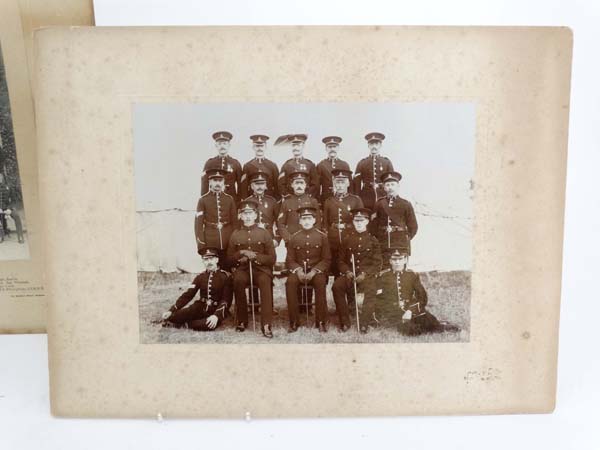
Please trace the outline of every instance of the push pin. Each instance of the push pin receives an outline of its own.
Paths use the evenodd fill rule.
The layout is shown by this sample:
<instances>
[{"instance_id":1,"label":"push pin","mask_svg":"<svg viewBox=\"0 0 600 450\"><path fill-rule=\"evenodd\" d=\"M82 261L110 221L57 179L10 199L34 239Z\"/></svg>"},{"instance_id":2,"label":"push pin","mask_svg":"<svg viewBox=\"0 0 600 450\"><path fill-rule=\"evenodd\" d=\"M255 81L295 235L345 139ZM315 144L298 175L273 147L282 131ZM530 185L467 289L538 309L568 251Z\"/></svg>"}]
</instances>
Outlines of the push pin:
<instances>
[{"instance_id":1,"label":"push pin","mask_svg":"<svg viewBox=\"0 0 600 450\"><path fill-rule=\"evenodd\" d=\"M157 414L157 420L158 422L162 422L163 421L163 417L161 413L159 411Z\"/></svg>"}]
</instances>

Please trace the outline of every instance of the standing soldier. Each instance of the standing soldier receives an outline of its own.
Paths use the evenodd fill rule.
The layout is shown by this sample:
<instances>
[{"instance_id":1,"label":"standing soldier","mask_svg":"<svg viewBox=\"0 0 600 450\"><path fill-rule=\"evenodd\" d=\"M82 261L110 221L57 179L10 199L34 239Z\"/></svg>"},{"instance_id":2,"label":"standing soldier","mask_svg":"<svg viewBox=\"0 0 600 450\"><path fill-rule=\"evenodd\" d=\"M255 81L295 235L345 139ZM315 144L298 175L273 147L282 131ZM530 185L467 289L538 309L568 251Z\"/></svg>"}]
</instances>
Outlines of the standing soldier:
<instances>
[{"instance_id":1,"label":"standing soldier","mask_svg":"<svg viewBox=\"0 0 600 450\"><path fill-rule=\"evenodd\" d=\"M324 204L327 198L331 197L334 193L332 175L332 171L339 169L350 171L350 167L348 163L342 160L337 157L339 145L342 141L342 138L337 136L327 136L321 141L325 144L328 157L320 162L317 166L317 172L319 176L320 184L320 195L319 199L322 205Z\"/></svg>"},{"instance_id":2,"label":"standing soldier","mask_svg":"<svg viewBox=\"0 0 600 450\"><path fill-rule=\"evenodd\" d=\"M263 173L266 180L266 194L279 199L278 181L279 171L277 165L272 161L265 157L266 143L270 138L265 135L254 135L249 137L252 141L252 146L255 153L255 158L245 163L242 170L241 183L241 198L243 199L252 194L248 186L253 175L259 172Z\"/></svg>"},{"instance_id":3,"label":"standing soldier","mask_svg":"<svg viewBox=\"0 0 600 450\"><path fill-rule=\"evenodd\" d=\"M348 305L346 297L350 298L354 293L354 283L356 282L357 288L364 293L364 298L360 320L360 332L367 333L369 324L374 320L376 289L376 278L381 268L382 263L380 247L377 239L366 230L370 220L371 210L364 208L352 209L354 230L348 233L340 248L339 255L339 268L343 276L338 277L333 284L333 295L340 324L341 331L346 332L350 327L350 321Z\"/></svg>"},{"instance_id":4,"label":"standing soldier","mask_svg":"<svg viewBox=\"0 0 600 450\"><path fill-rule=\"evenodd\" d=\"M381 325L396 327L401 334L408 335L417 335L425 333L449 331L461 331L457 326L446 323L440 323L426 308L428 297L417 273L407 269L408 254L405 248L397 248L392 250L389 261L390 267L381 273L378 280L378 294L376 312L376 316Z\"/></svg>"},{"instance_id":5,"label":"standing soldier","mask_svg":"<svg viewBox=\"0 0 600 450\"><path fill-rule=\"evenodd\" d=\"M308 175L304 172L297 172L290 174L290 178L292 194L282 199L279 206L279 212L277 220L277 225L278 233L287 245L293 234L300 229L298 211L302 207L312 207L317 210L316 217L316 228L321 228L321 218L318 201L313 197L306 193Z\"/></svg>"},{"instance_id":6,"label":"standing soldier","mask_svg":"<svg viewBox=\"0 0 600 450\"><path fill-rule=\"evenodd\" d=\"M354 177L354 192L360 196L366 208L373 209L378 199L384 196L384 191L379 180L380 176L385 172L394 170L392 162L386 157L380 155L381 146L385 136L381 133L373 132L365 135L371 155L362 159L357 165Z\"/></svg>"},{"instance_id":7,"label":"standing soldier","mask_svg":"<svg viewBox=\"0 0 600 450\"><path fill-rule=\"evenodd\" d=\"M212 137L215 141L215 146L218 152L218 156L208 159L205 164L201 182L201 194L208 193L208 179L207 174L210 169L219 169L225 172L225 187L224 192L232 196L236 203L239 199L242 170L239 161L228 155L232 134L226 131L220 131L213 134Z\"/></svg>"},{"instance_id":8,"label":"standing soldier","mask_svg":"<svg viewBox=\"0 0 600 450\"><path fill-rule=\"evenodd\" d=\"M219 255L217 248L206 247L200 251L207 271L198 275L170 309L162 315L162 327L185 327L200 331L211 331L216 329L224 320L228 314L229 305L231 304L233 292L232 288L231 277L228 272L219 269L218 263ZM199 298L191 306L185 307L191 302L199 291Z\"/></svg>"},{"instance_id":9,"label":"standing soldier","mask_svg":"<svg viewBox=\"0 0 600 450\"><path fill-rule=\"evenodd\" d=\"M225 172L220 169L212 169L207 171L206 175L209 185L209 192L201 196L198 202L196 210L195 229L195 233L198 252L205 247L214 247L219 250L220 264L222 268L228 268L225 258L225 252L237 218L237 213L235 203L233 197L223 192L224 186Z\"/></svg>"},{"instance_id":10,"label":"standing soldier","mask_svg":"<svg viewBox=\"0 0 600 450\"><path fill-rule=\"evenodd\" d=\"M0 242L4 242L4 235L8 230L6 219L7 217L11 217L15 223L18 241L20 244L24 243L23 230L21 218L19 213L17 210L17 196L16 190L10 187L4 180L4 175L0 172Z\"/></svg>"},{"instance_id":11,"label":"standing soldier","mask_svg":"<svg viewBox=\"0 0 600 450\"><path fill-rule=\"evenodd\" d=\"M326 326L328 319L326 296L326 287L328 279L327 273L331 260L327 235L314 227L317 219L318 210L313 207L302 207L297 212L301 228L299 231L295 232L289 241L287 249L286 266L290 272L286 281L286 295L290 323L289 332L294 332L298 330L299 316L298 293L302 286L310 285L314 288L315 296L315 322L320 332L327 332Z\"/></svg>"},{"instance_id":12,"label":"standing soldier","mask_svg":"<svg viewBox=\"0 0 600 450\"><path fill-rule=\"evenodd\" d=\"M250 179L250 186L253 194L245 199L247 201L249 200L257 203L257 226L270 232L275 248L279 245L281 239L277 233L275 225L279 207L279 203L271 196L266 193L268 184L267 177L263 172L255 172Z\"/></svg>"},{"instance_id":13,"label":"standing soldier","mask_svg":"<svg viewBox=\"0 0 600 450\"><path fill-rule=\"evenodd\" d=\"M399 172L385 172L381 177L381 181L384 185L387 195L378 201L375 208L376 224L376 235L384 247L383 254L384 265L388 262L391 248L404 248L409 255L411 251L411 241L416 234L418 229L417 221L412 204L398 195L398 190L399 182L402 177Z\"/></svg>"},{"instance_id":14,"label":"standing soldier","mask_svg":"<svg viewBox=\"0 0 600 450\"><path fill-rule=\"evenodd\" d=\"M254 296L253 289L257 285L260 296L261 331L266 338L273 338L272 327L273 302L272 293L272 270L276 257L272 237L268 231L256 225L258 205L253 201L242 201L240 213L243 226L232 234L227 251L227 256L233 271L233 286L235 297L236 319L236 331L243 332L248 324L248 301L246 293L246 287L250 287L249 292Z\"/></svg>"},{"instance_id":15,"label":"standing soldier","mask_svg":"<svg viewBox=\"0 0 600 450\"><path fill-rule=\"evenodd\" d=\"M332 256L331 273L335 276L339 276L338 263L338 252L342 242L346 234L352 227L352 217L351 210L363 207L363 202L357 195L349 194L348 190L352 176L352 172L348 169L333 169L333 175L334 195L330 197L325 201L323 209L323 229L327 232Z\"/></svg>"},{"instance_id":16,"label":"standing soldier","mask_svg":"<svg viewBox=\"0 0 600 450\"><path fill-rule=\"evenodd\" d=\"M307 139L307 134L298 134L288 137L291 141L293 157L285 162L281 169L278 179L278 183L279 193L282 197L287 194L291 194L289 177L294 173L299 172L303 172L308 174L308 185L307 192L314 198L318 200L319 188L319 177L314 163L303 156L304 147Z\"/></svg>"}]
</instances>

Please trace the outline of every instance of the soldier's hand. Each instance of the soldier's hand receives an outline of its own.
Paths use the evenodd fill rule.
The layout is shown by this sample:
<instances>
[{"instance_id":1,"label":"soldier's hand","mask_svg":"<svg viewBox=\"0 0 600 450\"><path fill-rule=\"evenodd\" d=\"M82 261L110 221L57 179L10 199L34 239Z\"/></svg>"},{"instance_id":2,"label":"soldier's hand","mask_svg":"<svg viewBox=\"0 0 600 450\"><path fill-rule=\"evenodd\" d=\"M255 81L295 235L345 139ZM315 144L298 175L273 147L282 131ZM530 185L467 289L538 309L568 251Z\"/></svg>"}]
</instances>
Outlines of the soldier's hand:
<instances>
[{"instance_id":1,"label":"soldier's hand","mask_svg":"<svg viewBox=\"0 0 600 450\"><path fill-rule=\"evenodd\" d=\"M248 261L248 257L246 256L242 256L239 260L239 262L243 264L247 262Z\"/></svg>"},{"instance_id":2,"label":"soldier's hand","mask_svg":"<svg viewBox=\"0 0 600 450\"><path fill-rule=\"evenodd\" d=\"M276 248L279 246L279 242L275 239L273 239L273 243L275 249Z\"/></svg>"},{"instance_id":3,"label":"soldier's hand","mask_svg":"<svg viewBox=\"0 0 600 450\"><path fill-rule=\"evenodd\" d=\"M247 250L246 252L246 256L251 260L252 260L256 259L257 253L253 251Z\"/></svg>"},{"instance_id":4,"label":"soldier's hand","mask_svg":"<svg viewBox=\"0 0 600 450\"><path fill-rule=\"evenodd\" d=\"M304 271L300 270L299 269L296 273L297 277L301 283L305 282L306 278Z\"/></svg>"},{"instance_id":5,"label":"soldier's hand","mask_svg":"<svg viewBox=\"0 0 600 450\"><path fill-rule=\"evenodd\" d=\"M312 270L310 271L309 271L307 275L306 276L306 277L308 281L312 280L312 278L316 275L316 271Z\"/></svg>"},{"instance_id":6,"label":"soldier's hand","mask_svg":"<svg viewBox=\"0 0 600 450\"><path fill-rule=\"evenodd\" d=\"M403 314L402 319L404 321L410 321L412 318L412 312L410 309Z\"/></svg>"},{"instance_id":7,"label":"soldier's hand","mask_svg":"<svg viewBox=\"0 0 600 450\"><path fill-rule=\"evenodd\" d=\"M356 281L357 283L361 283L366 278L366 274L363 272L361 272L358 276L357 274Z\"/></svg>"},{"instance_id":8,"label":"soldier's hand","mask_svg":"<svg viewBox=\"0 0 600 450\"><path fill-rule=\"evenodd\" d=\"M171 318L172 313L171 311L167 311L162 314L162 320L167 320L170 316Z\"/></svg>"},{"instance_id":9,"label":"soldier's hand","mask_svg":"<svg viewBox=\"0 0 600 450\"><path fill-rule=\"evenodd\" d=\"M208 328L212 330L213 329L217 326L218 322L218 320L217 316L213 314L206 319L206 321Z\"/></svg>"},{"instance_id":10,"label":"soldier's hand","mask_svg":"<svg viewBox=\"0 0 600 450\"><path fill-rule=\"evenodd\" d=\"M354 276L353 272L349 271L345 273L345 276L350 280L351 280L355 277Z\"/></svg>"},{"instance_id":11,"label":"soldier's hand","mask_svg":"<svg viewBox=\"0 0 600 450\"><path fill-rule=\"evenodd\" d=\"M6 209L5 212L6 215L11 215L12 211L11 209Z\"/></svg>"}]
</instances>

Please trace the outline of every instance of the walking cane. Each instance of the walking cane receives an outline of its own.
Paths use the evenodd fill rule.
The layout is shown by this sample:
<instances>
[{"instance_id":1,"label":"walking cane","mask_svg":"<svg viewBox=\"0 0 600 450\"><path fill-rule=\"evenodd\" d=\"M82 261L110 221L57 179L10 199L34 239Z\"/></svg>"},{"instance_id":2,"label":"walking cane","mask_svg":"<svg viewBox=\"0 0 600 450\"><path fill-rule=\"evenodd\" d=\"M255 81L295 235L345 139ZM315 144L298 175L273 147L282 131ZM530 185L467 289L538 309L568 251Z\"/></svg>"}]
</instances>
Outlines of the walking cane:
<instances>
[{"instance_id":1,"label":"walking cane","mask_svg":"<svg viewBox=\"0 0 600 450\"><path fill-rule=\"evenodd\" d=\"M391 223L390 218L388 215L387 222L387 229L388 245L388 249L392 248L391 247L391 236L390 238L391 232Z\"/></svg>"},{"instance_id":2,"label":"walking cane","mask_svg":"<svg viewBox=\"0 0 600 450\"><path fill-rule=\"evenodd\" d=\"M250 260L247 262L249 263L250 285L250 294L252 306L252 311L253 329L254 333L256 331L255 314L254 292L253 289L254 285L253 284L253 274L252 261Z\"/></svg>"},{"instance_id":3,"label":"walking cane","mask_svg":"<svg viewBox=\"0 0 600 450\"><path fill-rule=\"evenodd\" d=\"M337 229L338 227L338 232L339 244L343 243L342 242L342 234L340 226L341 224L341 208L338 208L338 224Z\"/></svg>"},{"instance_id":4,"label":"walking cane","mask_svg":"<svg viewBox=\"0 0 600 450\"><path fill-rule=\"evenodd\" d=\"M304 281L304 290L303 288L304 303L306 311L306 325L308 329L309 315L308 294L307 287L307 281L306 277L307 271L307 263L305 259L304 264L304 272L305 276Z\"/></svg>"},{"instance_id":5,"label":"walking cane","mask_svg":"<svg viewBox=\"0 0 600 450\"><path fill-rule=\"evenodd\" d=\"M353 252L351 258L352 263L353 277L353 284L355 299L356 320L358 333L359 332L360 334L360 325L359 321L358 302L357 287L356 278L356 273L355 258Z\"/></svg>"}]
</instances>

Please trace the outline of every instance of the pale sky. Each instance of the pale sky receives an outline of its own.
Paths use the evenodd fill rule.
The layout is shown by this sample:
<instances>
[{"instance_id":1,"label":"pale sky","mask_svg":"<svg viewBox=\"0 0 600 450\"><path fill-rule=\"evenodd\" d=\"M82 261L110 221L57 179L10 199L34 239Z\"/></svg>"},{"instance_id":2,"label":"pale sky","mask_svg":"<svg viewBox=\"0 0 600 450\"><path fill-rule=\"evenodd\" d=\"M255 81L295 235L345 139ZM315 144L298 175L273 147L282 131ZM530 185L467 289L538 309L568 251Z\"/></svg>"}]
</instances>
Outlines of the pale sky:
<instances>
[{"instance_id":1,"label":"pale sky","mask_svg":"<svg viewBox=\"0 0 600 450\"><path fill-rule=\"evenodd\" d=\"M316 163L327 156L321 138L330 135L337 135L343 138L338 156L348 161L353 171L358 161L369 154L364 135L372 130L386 134L381 153L391 159L395 169L403 175L400 187L401 196L412 202L418 215L419 231L413 242L411 265L416 269L437 270L471 269L472 192L469 185L473 176L475 131L475 105L471 103L388 103L223 103L201 104L135 104L133 117L137 211L177 208L194 211L200 192L200 177L205 160L217 154L211 136L214 131L227 130L234 135L229 153L243 164L254 156L249 135L264 134L270 136L266 156L280 167L291 155L290 147L272 147L277 136L294 133L308 134L304 155Z\"/></svg>"}]
</instances>

